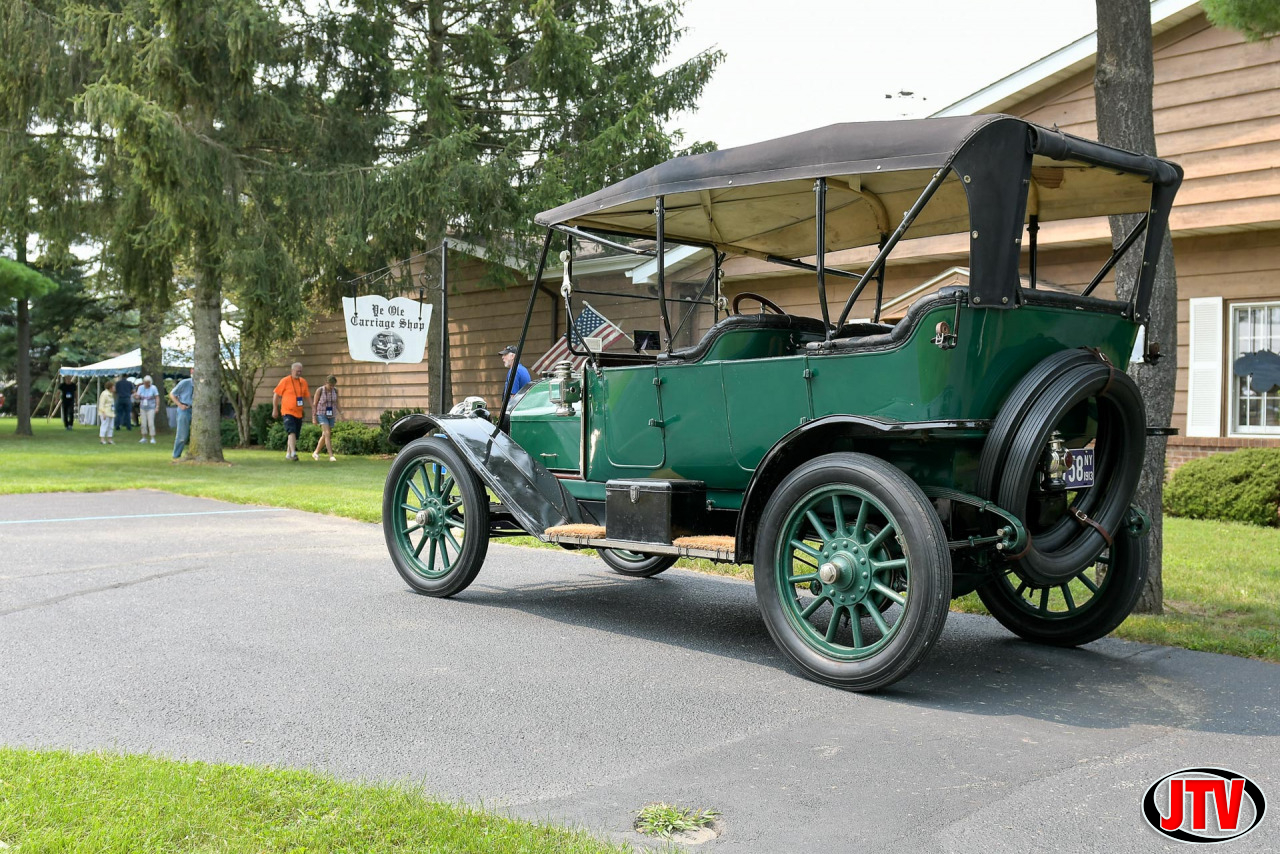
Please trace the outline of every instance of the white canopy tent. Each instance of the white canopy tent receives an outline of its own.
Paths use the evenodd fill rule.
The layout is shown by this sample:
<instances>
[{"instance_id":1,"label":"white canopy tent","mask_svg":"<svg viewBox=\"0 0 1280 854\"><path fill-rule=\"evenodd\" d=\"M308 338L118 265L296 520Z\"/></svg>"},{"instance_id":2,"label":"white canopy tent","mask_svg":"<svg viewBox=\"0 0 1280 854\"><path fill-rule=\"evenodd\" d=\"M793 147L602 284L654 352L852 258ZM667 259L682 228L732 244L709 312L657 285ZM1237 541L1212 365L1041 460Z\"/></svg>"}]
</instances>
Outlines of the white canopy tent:
<instances>
[{"instance_id":1,"label":"white canopy tent","mask_svg":"<svg viewBox=\"0 0 1280 854\"><path fill-rule=\"evenodd\" d=\"M109 377L122 374L129 377L137 376L142 369L141 348L90 365L79 367L63 366L58 373L62 376L87 377ZM189 326L181 324L161 339L164 371L188 371L193 366L194 334ZM238 331L225 321L222 325L222 339L233 348L238 340Z\"/></svg>"},{"instance_id":2,"label":"white canopy tent","mask_svg":"<svg viewBox=\"0 0 1280 854\"><path fill-rule=\"evenodd\" d=\"M85 366L65 366L59 369L59 376L100 380L123 375L136 383L141 375L142 369L141 348ZM193 365L194 334L190 327L184 324L175 328L161 340L163 371L168 374L189 372ZM238 346L238 329L224 321L221 328L222 338L226 346L234 348ZM81 423L97 423L88 410L92 407L81 407ZM55 395L55 404L50 407L49 417L53 416L60 403ZM154 378L163 392L164 386L162 378ZM81 398L86 388L81 385ZM170 424L174 417L171 411Z\"/></svg>"}]
</instances>

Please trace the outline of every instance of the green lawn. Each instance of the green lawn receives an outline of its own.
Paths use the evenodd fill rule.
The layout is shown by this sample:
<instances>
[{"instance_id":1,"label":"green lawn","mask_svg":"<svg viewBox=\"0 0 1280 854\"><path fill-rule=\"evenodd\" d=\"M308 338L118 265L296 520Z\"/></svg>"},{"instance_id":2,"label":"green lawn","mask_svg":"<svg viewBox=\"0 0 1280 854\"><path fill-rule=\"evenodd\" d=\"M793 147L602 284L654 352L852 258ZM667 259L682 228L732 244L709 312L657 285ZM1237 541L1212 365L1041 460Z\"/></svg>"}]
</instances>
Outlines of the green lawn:
<instances>
[{"instance_id":1,"label":"green lawn","mask_svg":"<svg viewBox=\"0 0 1280 854\"><path fill-rule=\"evenodd\" d=\"M20 750L0 747L0 851L35 852L299 852L430 852L436 854L479 852L546 854L592 854L633 850L600 842L585 833L509 819L464 806L437 802L404 786L351 784L313 773L167 760L153 757Z\"/></svg>"},{"instance_id":2,"label":"green lawn","mask_svg":"<svg viewBox=\"0 0 1280 854\"><path fill-rule=\"evenodd\" d=\"M243 503L282 506L375 522L380 520L381 489L389 463L387 459L341 458L338 463L314 462L307 455L298 463L285 463L282 453L259 451L227 451L228 465L170 464L171 444L137 445L135 432L118 434L119 445L102 447L94 430L79 427L67 434L59 424L38 419L32 439L13 436L13 419L0 419L0 493L152 488ZM1166 518L1165 616L1132 616L1114 633L1117 637L1280 662L1280 529L1181 519ZM706 561L683 561L690 568L750 578L750 567L719 566ZM956 610L982 612L982 607L974 595L955 602ZM512 543L538 545L534 538L518 538Z\"/></svg>"},{"instance_id":3,"label":"green lawn","mask_svg":"<svg viewBox=\"0 0 1280 854\"><path fill-rule=\"evenodd\" d=\"M60 422L35 420L33 437L14 436L15 419L0 419L0 493L109 490L151 488L239 503L281 506L375 522L381 519L381 491L390 460L342 456L337 463L313 461L308 453L295 463L285 461L283 452L226 450L226 465L172 463L172 434L158 438L156 445L137 445L138 431L116 431L116 446L100 446L96 428L76 426L72 432L65 431Z\"/></svg>"}]
</instances>

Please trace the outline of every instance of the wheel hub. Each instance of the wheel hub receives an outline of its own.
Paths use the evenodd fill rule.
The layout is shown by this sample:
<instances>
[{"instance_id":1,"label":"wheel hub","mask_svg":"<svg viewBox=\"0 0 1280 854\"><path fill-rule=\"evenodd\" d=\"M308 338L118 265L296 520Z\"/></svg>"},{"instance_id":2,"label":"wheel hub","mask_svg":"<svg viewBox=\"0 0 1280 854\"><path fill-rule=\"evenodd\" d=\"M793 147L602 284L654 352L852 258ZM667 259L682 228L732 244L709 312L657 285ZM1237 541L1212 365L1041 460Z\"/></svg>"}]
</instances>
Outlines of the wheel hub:
<instances>
[{"instance_id":1,"label":"wheel hub","mask_svg":"<svg viewBox=\"0 0 1280 854\"><path fill-rule=\"evenodd\" d=\"M424 528L431 530L437 529L441 526L444 516L438 502L433 498L428 498L425 506L420 509L414 518L415 523Z\"/></svg>"},{"instance_id":2,"label":"wheel hub","mask_svg":"<svg viewBox=\"0 0 1280 854\"><path fill-rule=\"evenodd\" d=\"M852 539L836 538L827 543L821 552L823 561L818 570L819 578L835 602L839 604L852 605L862 601L871 588L872 579L870 558L865 547Z\"/></svg>"}]
</instances>

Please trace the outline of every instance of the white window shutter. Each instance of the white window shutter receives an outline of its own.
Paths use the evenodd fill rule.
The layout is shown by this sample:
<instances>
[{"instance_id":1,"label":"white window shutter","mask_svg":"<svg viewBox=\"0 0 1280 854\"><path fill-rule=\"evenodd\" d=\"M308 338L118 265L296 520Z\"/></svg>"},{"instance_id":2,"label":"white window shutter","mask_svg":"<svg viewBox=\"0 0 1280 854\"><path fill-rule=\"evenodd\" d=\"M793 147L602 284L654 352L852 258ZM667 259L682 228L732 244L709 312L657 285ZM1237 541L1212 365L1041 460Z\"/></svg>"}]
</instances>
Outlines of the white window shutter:
<instances>
[{"instance_id":1,"label":"white window shutter","mask_svg":"<svg viewBox=\"0 0 1280 854\"><path fill-rule=\"evenodd\" d=\"M1189 299L1189 318L1190 322L1189 343L1187 427L1185 435L1200 437L1217 437L1221 435L1221 427L1223 392L1222 383L1223 343L1223 300L1220 296Z\"/></svg>"}]
</instances>

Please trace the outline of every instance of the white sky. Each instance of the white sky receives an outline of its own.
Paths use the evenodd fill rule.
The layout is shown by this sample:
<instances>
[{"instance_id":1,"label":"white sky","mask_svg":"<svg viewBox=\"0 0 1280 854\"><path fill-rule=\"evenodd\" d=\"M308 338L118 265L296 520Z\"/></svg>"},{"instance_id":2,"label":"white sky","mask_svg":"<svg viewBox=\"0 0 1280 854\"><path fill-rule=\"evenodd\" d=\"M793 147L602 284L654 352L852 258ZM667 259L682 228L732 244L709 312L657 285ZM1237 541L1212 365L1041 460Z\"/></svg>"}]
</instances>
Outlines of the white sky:
<instances>
[{"instance_id":1,"label":"white sky","mask_svg":"<svg viewBox=\"0 0 1280 854\"><path fill-rule=\"evenodd\" d=\"M673 58L677 62L713 46L728 54L700 99L698 111L677 118L673 126L686 130L686 141L714 140L722 149L839 122L926 116L1023 67L1095 29L1095 0L876 0L687 0L683 21L688 30ZM903 90L915 93L908 98L895 95Z\"/></svg>"}]
</instances>

